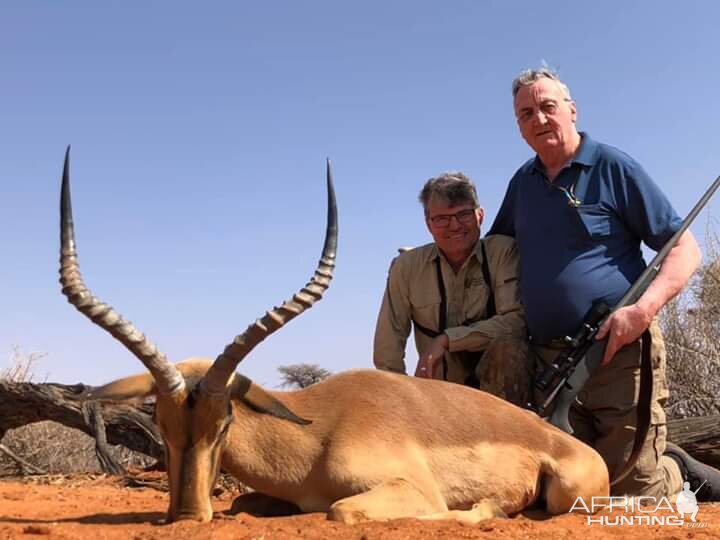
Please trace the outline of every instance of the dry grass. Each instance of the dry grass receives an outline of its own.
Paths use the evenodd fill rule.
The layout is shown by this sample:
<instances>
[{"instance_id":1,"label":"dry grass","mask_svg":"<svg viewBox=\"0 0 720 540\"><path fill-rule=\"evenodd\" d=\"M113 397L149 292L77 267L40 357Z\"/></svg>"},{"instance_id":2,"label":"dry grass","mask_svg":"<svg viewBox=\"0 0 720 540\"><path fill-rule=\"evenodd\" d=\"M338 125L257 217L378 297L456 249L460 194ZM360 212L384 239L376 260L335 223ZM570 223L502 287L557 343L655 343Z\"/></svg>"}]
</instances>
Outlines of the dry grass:
<instances>
[{"instance_id":1,"label":"dry grass","mask_svg":"<svg viewBox=\"0 0 720 540\"><path fill-rule=\"evenodd\" d=\"M102 472L95 451L95 440L83 432L51 421L45 421L27 425L7 432L0 442L12 452L35 467L49 474L90 473ZM14 346L10 358L9 366L0 372L0 379L16 382L34 382L37 363L47 356L43 352L24 353L19 346ZM143 468L153 464L156 460L118 445L111 447L111 451L120 464L126 469ZM16 475L25 473L24 467L4 453L0 452L0 476Z\"/></svg>"},{"instance_id":2,"label":"dry grass","mask_svg":"<svg viewBox=\"0 0 720 540\"><path fill-rule=\"evenodd\" d=\"M1 442L11 451L36 467L49 474L92 473L102 472L95 451L95 442L93 438L78 430L50 421L46 421L27 425L7 432ZM112 454L125 469L143 468L153 464L155 460L142 454L131 451L120 445L111 447ZM17 475L25 473L23 466L7 456L0 454L0 476Z\"/></svg>"},{"instance_id":3,"label":"dry grass","mask_svg":"<svg viewBox=\"0 0 720 540\"><path fill-rule=\"evenodd\" d=\"M47 353L38 351L29 353L24 353L19 345L14 345L9 360L9 366L0 371L0 380L4 380L14 382L34 382L36 365L39 361L47 356Z\"/></svg>"}]
</instances>

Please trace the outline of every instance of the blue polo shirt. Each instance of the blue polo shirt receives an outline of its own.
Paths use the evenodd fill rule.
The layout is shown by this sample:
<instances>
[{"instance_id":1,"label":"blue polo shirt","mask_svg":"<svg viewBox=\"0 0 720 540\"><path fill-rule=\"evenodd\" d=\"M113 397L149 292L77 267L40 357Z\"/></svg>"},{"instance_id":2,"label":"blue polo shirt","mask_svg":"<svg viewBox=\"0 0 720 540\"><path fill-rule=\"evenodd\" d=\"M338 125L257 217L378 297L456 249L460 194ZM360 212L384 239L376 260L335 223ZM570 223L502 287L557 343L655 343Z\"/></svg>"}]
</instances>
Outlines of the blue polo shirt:
<instances>
[{"instance_id":1,"label":"blue polo shirt","mask_svg":"<svg viewBox=\"0 0 720 540\"><path fill-rule=\"evenodd\" d=\"M682 222L666 197L641 166L632 158L616 148L593 141L586 133L581 133L582 140L579 150L551 184L547 179L544 166L537 156L524 164L512 178L499 212L488 234L502 234L515 237L520 253L521 292L530 335L540 343L575 333L594 302L600 300L613 307L646 267L640 248L641 242L658 251L680 227ZM580 205L571 204L571 191Z\"/></svg>"}]
</instances>

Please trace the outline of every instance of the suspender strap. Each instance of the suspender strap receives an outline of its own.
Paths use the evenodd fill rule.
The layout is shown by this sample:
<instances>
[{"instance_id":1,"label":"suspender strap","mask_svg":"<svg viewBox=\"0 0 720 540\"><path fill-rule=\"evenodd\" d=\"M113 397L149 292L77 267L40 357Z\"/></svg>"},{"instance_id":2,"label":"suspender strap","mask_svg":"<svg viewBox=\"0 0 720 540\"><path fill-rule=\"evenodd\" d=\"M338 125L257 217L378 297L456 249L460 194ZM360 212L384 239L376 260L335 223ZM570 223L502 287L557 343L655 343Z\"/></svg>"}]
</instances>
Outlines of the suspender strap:
<instances>
[{"instance_id":1,"label":"suspender strap","mask_svg":"<svg viewBox=\"0 0 720 540\"><path fill-rule=\"evenodd\" d=\"M430 338L434 338L440 335L440 333L428 328L421 325L414 320L412 321L415 331L419 331L423 334Z\"/></svg>"},{"instance_id":2,"label":"suspender strap","mask_svg":"<svg viewBox=\"0 0 720 540\"><path fill-rule=\"evenodd\" d=\"M441 301L439 308L439 312L438 331L427 328L412 320L414 329L429 337L434 338L440 335L447 327L447 297L442 274L440 257L435 258L436 275ZM486 308L486 318L490 318L496 315L496 309L494 293L491 283L488 258L483 240L479 239L482 258L482 262L481 267L484 280L488 287L488 298ZM443 356L443 379L447 380L448 367L446 359Z\"/></svg>"},{"instance_id":3,"label":"suspender strap","mask_svg":"<svg viewBox=\"0 0 720 540\"><path fill-rule=\"evenodd\" d=\"M440 293L441 301L439 308L439 312L438 331L431 330L419 324L414 320L412 320L415 330L419 331L429 337L433 338L439 336L446 329L447 323L447 297L442 274L440 257L438 256L435 260L436 273L439 292ZM443 375L443 380L447 380L448 365L444 356L442 363Z\"/></svg>"},{"instance_id":4,"label":"suspender strap","mask_svg":"<svg viewBox=\"0 0 720 540\"><path fill-rule=\"evenodd\" d=\"M439 311L438 331L430 329L421 325L414 320L412 322L416 331L419 331L425 335L432 338L439 336L446 329L447 303L446 293L442 276L440 259L438 256L435 261L437 281L441 300Z\"/></svg>"},{"instance_id":5,"label":"suspender strap","mask_svg":"<svg viewBox=\"0 0 720 540\"><path fill-rule=\"evenodd\" d=\"M439 315L438 332L441 333L447 328L447 297L442 274L440 257L436 257L435 262L438 287L440 293L441 301L439 311Z\"/></svg>"},{"instance_id":6,"label":"suspender strap","mask_svg":"<svg viewBox=\"0 0 720 540\"><path fill-rule=\"evenodd\" d=\"M442 274L440 257L435 258L438 287L441 298L441 302L439 308L439 324L438 322L439 333L442 333L447 327L447 297ZM443 380L447 380L448 376L448 363L445 355L443 353L442 364L442 376Z\"/></svg>"},{"instance_id":7,"label":"suspender strap","mask_svg":"<svg viewBox=\"0 0 720 540\"><path fill-rule=\"evenodd\" d=\"M484 243L481 238L480 243L482 258L482 268L483 278L487 285L488 286L489 294L486 307L486 318L488 319L496 315L496 309L494 293L490 278L489 263Z\"/></svg>"}]
</instances>

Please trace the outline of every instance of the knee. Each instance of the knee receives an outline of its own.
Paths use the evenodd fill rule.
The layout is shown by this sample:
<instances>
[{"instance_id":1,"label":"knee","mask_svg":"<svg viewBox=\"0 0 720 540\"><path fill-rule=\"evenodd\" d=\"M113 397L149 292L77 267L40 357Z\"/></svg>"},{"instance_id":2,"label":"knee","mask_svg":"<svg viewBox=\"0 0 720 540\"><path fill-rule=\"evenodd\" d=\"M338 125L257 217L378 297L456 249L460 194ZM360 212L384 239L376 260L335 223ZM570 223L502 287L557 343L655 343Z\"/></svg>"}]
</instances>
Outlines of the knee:
<instances>
[{"instance_id":1,"label":"knee","mask_svg":"<svg viewBox=\"0 0 720 540\"><path fill-rule=\"evenodd\" d=\"M517 338L503 337L492 341L484 353L480 361L475 368L475 375L478 381L480 389L494 394L510 401L525 405L529 399L529 393L532 382L532 368L529 361L528 348L526 341Z\"/></svg>"},{"instance_id":2,"label":"knee","mask_svg":"<svg viewBox=\"0 0 720 540\"><path fill-rule=\"evenodd\" d=\"M339 501L331 505L326 516L328 520L335 521L350 525L369 520L367 513L360 509L354 508L352 504L347 501Z\"/></svg>"},{"instance_id":3,"label":"knee","mask_svg":"<svg viewBox=\"0 0 720 540\"><path fill-rule=\"evenodd\" d=\"M527 356L528 344L526 339L512 336L499 336L490 341L486 349L485 354L493 354L497 353L506 354L511 354L515 356Z\"/></svg>"},{"instance_id":4,"label":"knee","mask_svg":"<svg viewBox=\"0 0 720 540\"><path fill-rule=\"evenodd\" d=\"M483 354L482 360L478 365L478 369L483 365L504 371L508 370L513 373L522 372L531 373L531 366L527 340L510 337L499 337L492 340Z\"/></svg>"}]
</instances>

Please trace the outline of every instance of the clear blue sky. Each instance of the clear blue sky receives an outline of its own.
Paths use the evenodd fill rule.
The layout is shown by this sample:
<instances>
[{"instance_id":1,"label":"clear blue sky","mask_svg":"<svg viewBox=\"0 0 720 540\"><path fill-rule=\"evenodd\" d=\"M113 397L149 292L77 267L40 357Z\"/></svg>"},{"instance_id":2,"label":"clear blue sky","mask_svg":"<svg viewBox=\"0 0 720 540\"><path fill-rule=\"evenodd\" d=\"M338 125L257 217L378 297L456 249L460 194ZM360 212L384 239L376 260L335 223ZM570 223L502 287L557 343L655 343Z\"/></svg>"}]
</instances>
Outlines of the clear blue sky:
<instances>
[{"instance_id":1,"label":"clear blue sky","mask_svg":"<svg viewBox=\"0 0 720 540\"><path fill-rule=\"evenodd\" d=\"M1 3L0 18L0 368L6 365L14 344L49 353L36 370L53 381L97 383L142 370L138 360L68 304L58 286L58 192L64 146L71 143L74 211L81 267L90 290L130 319L175 362L192 355L214 356L264 310L288 298L310 278L320 252L325 217L324 159L333 159L340 216L340 243L336 276L324 300L260 346L240 365L240 371L269 387L278 384L277 366L300 362L318 363L332 371L371 366L372 335L389 263L397 247L429 241L416 195L425 179L446 170L464 170L477 182L489 225L512 173L532 154L518 134L511 107L510 82L520 69L546 62L558 69L577 101L580 127L600 140L622 148L643 163L683 215L720 171L720 47L717 36L720 2L647 2L336 1L194 2L44 2L27 0ZM702 237L706 213L693 230ZM720 199L709 208L716 216Z\"/></svg>"}]
</instances>

